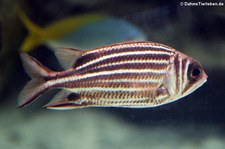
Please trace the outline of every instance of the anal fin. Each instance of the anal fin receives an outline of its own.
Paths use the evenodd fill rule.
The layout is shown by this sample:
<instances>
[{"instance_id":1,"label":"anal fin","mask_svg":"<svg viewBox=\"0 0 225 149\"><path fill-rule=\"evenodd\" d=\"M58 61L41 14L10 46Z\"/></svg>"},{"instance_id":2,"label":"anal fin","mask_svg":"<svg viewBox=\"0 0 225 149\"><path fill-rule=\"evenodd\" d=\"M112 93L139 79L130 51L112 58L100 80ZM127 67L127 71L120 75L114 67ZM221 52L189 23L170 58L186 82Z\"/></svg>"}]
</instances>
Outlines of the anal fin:
<instances>
[{"instance_id":1,"label":"anal fin","mask_svg":"<svg viewBox=\"0 0 225 149\"><path fill-rule=\"evenodd\" d=\"M60 91L49 103L42 107L44 107L45 108L59 110L67 110L71 109L82 108L86 106L88 106L87 102L86 102L81 99L80 98L79 94L76 93L63 90L64 91Z\"/></svg>"}]
</instances>

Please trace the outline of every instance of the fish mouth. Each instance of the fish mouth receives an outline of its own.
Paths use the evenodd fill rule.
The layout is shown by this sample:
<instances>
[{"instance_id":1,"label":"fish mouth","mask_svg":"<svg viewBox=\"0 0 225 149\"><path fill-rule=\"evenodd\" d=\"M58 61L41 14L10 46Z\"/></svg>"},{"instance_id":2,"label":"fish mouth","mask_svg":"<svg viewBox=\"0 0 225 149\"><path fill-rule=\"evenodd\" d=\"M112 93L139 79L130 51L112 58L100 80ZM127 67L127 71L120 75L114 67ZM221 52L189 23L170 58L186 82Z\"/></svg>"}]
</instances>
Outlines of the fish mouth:
<instances>
[{"instance_id":1,"label":"fish mouth","mask_svg":"<svg viewBox=\"0 0 225 149\"><path fill-rule=\"evenodd\" d=\"M204 71L199 81L200 82L201 82L198 88L203 85L203 84L207 82L208 76Z\"/></svg>"},{"instance_id":2,"label":"fish mouth","mask_svg":"<svg viewBox=\"0 0 225 149\"><path fill-rule=\"evenodd\" d=\"M208 75L205 73L204 72L205 78L206 81L208 79Z\"/></svg>"},{"instance_id":3,"label":"fish mouth","mask_svg":"<svg viewBox=\"0 0 225 149\"><path fill-rule=\"evenodd\" d=\"M203 83L207 82L208 76L205 72L203 72L202 77L203 81L204 79Z\"/></svg>"}]
</instances>

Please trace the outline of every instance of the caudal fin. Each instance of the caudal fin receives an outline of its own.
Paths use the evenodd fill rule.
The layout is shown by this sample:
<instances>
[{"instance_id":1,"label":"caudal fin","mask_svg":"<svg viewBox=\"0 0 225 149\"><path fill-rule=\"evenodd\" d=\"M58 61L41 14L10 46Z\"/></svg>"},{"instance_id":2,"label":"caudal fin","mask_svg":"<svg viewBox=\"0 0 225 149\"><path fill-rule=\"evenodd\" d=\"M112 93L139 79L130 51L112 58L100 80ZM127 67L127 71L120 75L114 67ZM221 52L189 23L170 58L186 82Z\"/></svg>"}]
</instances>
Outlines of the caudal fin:
<instances>
[{"instance_id":1,"label":"caudal fin","mask_svg":"<svg viewBox=\"0 0 225 149\"><path fill-rule=\"evenodd\" d=\"M44 77L50 76L49 75L50 72L51 74L51 70L50 70L44 66L34 58L30 56L27 54L23 53L22 55L21 53L21 57L25 70L32 80L27 83L21 92L19 96L18 102L18 106L20 107L24 107L26 105L30 103L36 99L41 95L49 89L44 85L45 81Z\"/></svg>"}]
</instances>

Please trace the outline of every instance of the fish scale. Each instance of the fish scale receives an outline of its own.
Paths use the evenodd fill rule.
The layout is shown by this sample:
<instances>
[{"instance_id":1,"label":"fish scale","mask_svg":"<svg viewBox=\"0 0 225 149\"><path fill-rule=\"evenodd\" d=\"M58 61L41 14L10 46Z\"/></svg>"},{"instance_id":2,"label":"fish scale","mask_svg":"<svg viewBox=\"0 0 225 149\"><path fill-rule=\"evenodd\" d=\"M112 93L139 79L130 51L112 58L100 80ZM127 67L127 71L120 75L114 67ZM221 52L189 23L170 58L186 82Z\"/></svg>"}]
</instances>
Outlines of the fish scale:
<instances>
[{"instance_id":1,"label":"fish scale","mask_svg":"<svg viewBox=\"0 0 225 149\"><path fill-rule=\"evenodd\" d=\"M151 107L159 106L176 100L189 94L202 85L206 80L207 76L198 62L192 58L187 56L172 48L162 44L151 42L128 42L124 43L120 43L93 49L94 50L84 51L73 49L64 49L64 52L55 52L59 60L66 60L69 65L73 61L73 65L67 70L60 72L55 72L45 67L35 59L25 54L21 55L25 69L32 79L24 88L19 97L19 106L22 107L28 104L50 89L59 88L63 90L56 95L45 107L52 109L69 109L85 107L128 107L132 108Z\"/></svg>"},{"instance_id":2,"label":"fish scale","mask_svg":"<svg viewBox=\"0 0 225 149\"><path fill-rule=\"evenodd\" d=\"M116 76L115 78L115 74L107 75L102 75L91 77L87 78L89 77L84 78L77 76L79 77L75 78L75 81L68 81L63 82L64 84L69 83L74 83L74 82L78 84L87 83L104 82L108 82L112 81L117 82L126 82L130 80L131 82L133 79L134 83L135 81L140 82L149 82L147 81L154 82L158 82L158 78L160 78L164 76L164 74L153 75L153 73L147 73L139 74L138 76L133 73L124 73L120 74L116 74ZM61 84L55 84L58 86Z\"/></svg>"},{"instance_id":3,"label":"fish scale","mask_svg":"<svg viewBox=\"0 0 225 149\"><path fill-rule=\"evenodd\" d=\"M127 43L117 44L101 48L97 48L93 50L87 52L83 54L83 56L79 58L75 64L76 68L77 66L81 67L85 65L92 60L101 59L104 57L111 55L119 56L121 55L115 55L117 54L127 52L133 52L137 53L143 51L152 51L151 54L154 50L155 51L159 53L160 52L165 55L167 54L172 55L170 54L174 53L174 50L165 46L160 46L160 44L154 44L148 43L141 42L137 43Z\"/></svg>"},{"instance_id":4,"label":"fish scale","mask_svg":"<svg viewBox=\"0 0 225 149\"><path fill-rule=\"evenodd\" d=\"M117 53L100 57L86 62L83 63L85 64L79 65L76 68L76 70L83 70L87 69L87 70L91 68L96 67L103 64L113 62L120 61L126 59L129 61L133 59L139 59L143 60L143 57L149 57L149 59L151 59L155 58L161 60L168 60L173 53L169 53L171 54L155 51L150 50L152 49L145 49L145 51L141 51L125 52L121 51L120 53ZM85 57L87 57L86 55ZM79 62L79 59L78 60Z\"/></svg>"},{"instance_id":5,"label":"fish scale","mask_svg":"<svg viewBox=\"0 0 225 149\"><path fill-rule=\"evenodd\" d=\"M105 71L114 70L127 69L125 70L130 69L136 69L137 71L145 68L148 69L146 68L152 67L150 68L154 71L155 70L163 70L167 68L169 66L164 64L160 64L144 63L136 64L124 63L116 65L113 65L109 63L109 64L103 67L98 67L91 69L87 71L85 71L85 73L98 72Z\"/></svg>"},{"instance_id":6,"label":"fish scale","mask_svg":"<svg viewBox=\"0 0 225 149\"><path fill-rule=\"evenodd\" d=\"M78 81L73 81L75 82L68 81L68 83L64 83L60 85L67 85L68 88L73 88L74 90L78 90L81 88L95 87L108 88L106 87L113 88L117 88L115 89L122 88L132 88L133 85L137 87L133 87L134 89L137 88L138 85L140 89L141 88L148 88L150 89L160 85L159 84L159 79L161 79L162 81L163 75L154 75L156 76L145 74L147 75L143 75L142 74L143 78L138 77L135 74L127 76L124 74L118 76L114 74L115 75L107 76L101 76L97 78L90 78L86 80L85 78ZM145 81L140 81L140 79L145 79ZM155 79L155 81L151 81L153 80L154 77ZM58 86L60 86L59 84ZM121 77L123 78L120 78Z\"/></svg>"},{"instance_id":7,"label":"fish scale","mask_svg":"<svg viewBox=\"0 0 225 149\"><path fill-rule=\"evenodd\" d=\"M91 92L80 93L81 96L88 101L92 101L89 103L93 104L97 104L97 103L102 105L117 104L125 103L130 105L135 103L141 105L147 102L152 95L154 95L149 92L145 92L141 91L142 92L112 92L114 93L107 92L101 93L103 92L99 92L89 93ZM121 100L121 99L125 99L126 100ZM76 104L76 101L73 102Z\"/></svg>"},{"instance_id":8,"label":"fish scale","mask_svg":"<svg viewBox=\"0 0 225 149\"><path fill-rule=\"evenodd\" d=\"M82 92L79 94L83 97L86 97L88 99L93 100L91 99L96 100L109 100L107 101L114 100L112 101L117 100L123 99L132 100L130 99L136 100L144 99L149 98L149 94L151 94L150 92L144 91L125 91L127 92L119 91L113 91L107 92L99 91L97 92ZM129 99L127 99L128 97Z\"/></svg>"},{"instance_id":9,"label":"fish scale","mask_svg":"<svg viewBox=\"0 0 225 149\"><path fill-rule=\"evenodd\" d=\"M108 65L106 62L102 64L100 64L96 63L91 69L89 65L83 68L87 70L83 72L80 73L84 73L86 74L94 72L98 72L110 70L117 70L119 71L125 69L136 69L136 71L142 70L143 69L150 68L153 70L164 70L169 66L167 65L170 57L166 57L166 59L165 59L164 55L158 55L158 57L150 55L144 55L146 56L144 57L149 59L148 63L144 63L141 61L142 59L142 55L138 55L137 54L133 55L130 55L133 57L124 57L126 58L120 57L120 59L115 59L115 57L110 58L104 60L108 62ZM139 59L140 61L140 63L131 63L129 62L134 60L135 59ZM157 72L154 76L154 74L148 75L151 76L153 78L157 78L159 79ZM112 65L112 63L119 63L117 62L122 62L117 65ZM151 62L152 59L158 59L158 61ZM117 74L113 74L113 78L117 78L119 77L115 75ZM118 52L124 52L124 50L117 51L117 52L118 55L119 54ZM85 82L85 78L81 80ZM90 57L94 57L95 56L89 55ZM160 61L161 60L163 61L163 63ZM87 63L90 62L89 60ZM161 58L160 56L161 56L163 57ZM129 80L129 78L126 79ZM91 79L87 80L90 81L90 80ZM141 58L139 57L140 56L141 56ZM164 62L166 61L167 63ZM88 67L90 68L85 68ZM151 79L150 77L149 80ZM101 77L100 79L102 79ZM75 84L74 82L73 84ZM151 73L151 70L150 71ZM135 77L135 74L134 75Z\"/></svg>"}]
</instances>

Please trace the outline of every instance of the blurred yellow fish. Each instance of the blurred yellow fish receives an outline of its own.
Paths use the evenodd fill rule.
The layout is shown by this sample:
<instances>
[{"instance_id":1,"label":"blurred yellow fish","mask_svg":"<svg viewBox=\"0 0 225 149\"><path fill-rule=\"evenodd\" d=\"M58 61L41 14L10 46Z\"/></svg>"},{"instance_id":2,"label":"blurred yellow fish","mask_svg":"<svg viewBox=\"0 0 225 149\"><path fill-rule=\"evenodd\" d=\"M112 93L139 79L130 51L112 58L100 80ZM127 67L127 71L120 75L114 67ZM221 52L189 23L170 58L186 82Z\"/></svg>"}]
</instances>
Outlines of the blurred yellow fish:
<instances>
[{"instance_id":1,"label":"blurred yellow fish","mask_svg":"<svg viewBox=\"0 0 225 149\"><path fill-rule=\"evenodd\" d=\"M27 52L31 50L35 47L40 44L46 44L52 48L63 47L70 47L82 49L87 49L107 44L118 42L133 40L144 40L147 38L142 31L130 23L124 20L105 15L99 14L86 14L68 17L57 21L47 25L45 27L41 27L32 22L23 11L19 11L19 16L21 20L28 30L29 32L28 36L25 39L20 49L23 52Z\"/></svg>"}]
</instances>

